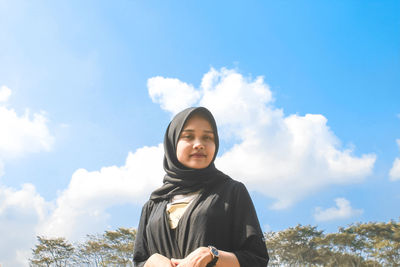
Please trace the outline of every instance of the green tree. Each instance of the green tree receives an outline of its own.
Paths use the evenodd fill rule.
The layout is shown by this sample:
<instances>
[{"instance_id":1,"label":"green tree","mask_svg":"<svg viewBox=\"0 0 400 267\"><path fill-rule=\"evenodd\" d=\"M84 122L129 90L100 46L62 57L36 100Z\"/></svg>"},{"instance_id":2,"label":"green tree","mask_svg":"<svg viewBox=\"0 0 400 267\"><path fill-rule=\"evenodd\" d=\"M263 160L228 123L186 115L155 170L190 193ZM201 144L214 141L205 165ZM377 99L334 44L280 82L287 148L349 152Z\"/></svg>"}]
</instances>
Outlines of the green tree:
<instances>
[{"instance_id":1,"label":"green tree","mask_svg":"<svg viewBox=\"0 0 400 267\"><path fill-rule=\"evenodd\" d=\"M86 242L82 244L78 244L76 250L75 249L74 261L77 265L82 264L89 266L102 267L107 266L107 253L105 249L106 245L103 240L102 236L88 235Z\"/></svg>"},{"instance_id":2,"label":"green tree","mask_svg":"<svg viewBox=\"0 0 400 267\"><path fill-rule=\"evenodd\" d=\"M364 224L353 225L347 228L339 228L339 233L331 233L326 235L315 226L304 226L300 225L277 232L269 232L265 234L267 247L268 247L270 258L270 266L345 266L360 267L398 266L399 244L398 239L398 224L393 223L387 224L382 223L378 225Z\"/></svg>"},{"instance_id":3,"label":"green tree","mask_svg":"<svg viewBox=\"0 0 400 267\"><path fill-rule=\"evenodd\" d=\"M29 260L31 266L48 266L46 267L54 266L59 267L68 266L71 258L74 252L74 248L71 244L67 242L65 238L47 238L39 236L38 235L37 239L39 243L33 250L33 257Z\"/></svg>"},{"instance_id":4,"label":"green tree","mask_svg":"<svg viewBox=\"0 0 400 267\"><path fill-rule=\"evenodd\" d=\"M106 231L104 235L104 241L106 245L105 248L108 252L107 254L109 263L117 264L119 266L133 266L133 259L134 243L136 235L136 230L131 228L132 229L126 228L119 228L115 231Z\"/></svg>"},{"instance_id":5,"label":"green tree","mask_svg":"<svg viewBox=\"0 0 400 267\"><path fill-rule=\"evenodd\" d=\"M297 225L297 226L275 233L266 233L266 241L267 247L271 256L270 263L271 266L279 266L283 265L296 266L318 266L319 264L323 264L320 253L318 242L323 235L323 231L318 231L317 227Z\"/></svg>"},{"instance_id":6,"label":"green tree","mask_svg":"<svg viewBox=\"0 0 400 267\"><path fill-rule=\"evenodd\" d=\"M320 253L326 266L350 266L354 267L363 266L372 266L377 267L382 265L372 259L365 258L363 252L368 245L368 244L359 238L356 234L352 234L341 232L337 233L333 233L325 235L325 237L320 240Z\"/></svg>"},{"instance_id":7,"label":"green tree","mask_svg":"<svg viewBox=\"0 0 400 267\"><path fill-rule=\"evenodd\" d=\"M378 261L383 266L393 266L397 267L400 266L400 223L398 222L392 221L388 223L377 223L373 222L367 223L358 223L345 228L340 229L340 233L355 235L359 241L365 243L361 250L361 254L368 259Z\"/></svg>"},{"instance_id":8,"label":"green tree","mask_svg":"<svg viewBox=\"0 0 400 267\"><path fill-rule=\"evenodd\" d=\"M115 231L107 231L102 235L88 235L86 242L77 246L76 252L74 257L76 264L84 264L88 266L94 266L98 267L107 266L133 266L133 259L134 243L136 235L136 230L132 228L119 228Z\"/></svg>"}]
</instances>

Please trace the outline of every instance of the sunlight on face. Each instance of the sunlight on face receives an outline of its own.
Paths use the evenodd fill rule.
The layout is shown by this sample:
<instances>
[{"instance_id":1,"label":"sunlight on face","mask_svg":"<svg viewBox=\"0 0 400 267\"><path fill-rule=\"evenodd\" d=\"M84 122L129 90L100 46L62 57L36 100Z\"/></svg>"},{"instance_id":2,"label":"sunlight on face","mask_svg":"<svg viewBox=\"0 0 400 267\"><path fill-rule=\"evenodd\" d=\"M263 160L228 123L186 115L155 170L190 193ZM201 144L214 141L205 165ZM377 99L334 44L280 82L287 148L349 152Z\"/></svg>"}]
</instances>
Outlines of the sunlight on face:
<instances>
[{"instance_id":1,"label":"sunlight on face","mask_svg":"<svg viewBox=\"0 0 400 267\"><path fill-rule=\"evenodd\" d=\"M198 115L193 115L185 124L179 138L177 145L177 157L179 162L185 166L191 168L196 169L200 169L205 168L209 166L214 156L215 150L214 134L210 123L204 118Z\"/></svg>"}]
</instances>

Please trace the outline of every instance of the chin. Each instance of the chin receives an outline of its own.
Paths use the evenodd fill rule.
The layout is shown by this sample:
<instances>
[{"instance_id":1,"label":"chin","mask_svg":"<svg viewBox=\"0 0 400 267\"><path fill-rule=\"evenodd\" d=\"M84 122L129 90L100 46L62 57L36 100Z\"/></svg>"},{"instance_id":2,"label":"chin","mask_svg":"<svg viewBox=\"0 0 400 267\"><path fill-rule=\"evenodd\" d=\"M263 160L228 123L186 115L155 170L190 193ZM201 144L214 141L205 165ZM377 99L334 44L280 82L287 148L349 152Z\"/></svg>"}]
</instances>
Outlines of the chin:
<instances>
[{"instance_id":1,"label":"chin","mask_svg":"<svg viewBox=\"0 0 400 267\"><path fill-rule=\"evenodd\" d=\"M190 166L190 168L195 169L203 169L207 167L208 166Z\"/></svg>"},{"instance_id":2,"label":"chin","mask_svg":"<svg viewBox=\"0 0 400 267\"><path fill-rule=\"evenodd\" d=\"M209 165L204 164L200 164L196 163L195 164L191 164L186 167L188 167L194 169L203 169L207 167Z\"/></svg>"}]
</instances>

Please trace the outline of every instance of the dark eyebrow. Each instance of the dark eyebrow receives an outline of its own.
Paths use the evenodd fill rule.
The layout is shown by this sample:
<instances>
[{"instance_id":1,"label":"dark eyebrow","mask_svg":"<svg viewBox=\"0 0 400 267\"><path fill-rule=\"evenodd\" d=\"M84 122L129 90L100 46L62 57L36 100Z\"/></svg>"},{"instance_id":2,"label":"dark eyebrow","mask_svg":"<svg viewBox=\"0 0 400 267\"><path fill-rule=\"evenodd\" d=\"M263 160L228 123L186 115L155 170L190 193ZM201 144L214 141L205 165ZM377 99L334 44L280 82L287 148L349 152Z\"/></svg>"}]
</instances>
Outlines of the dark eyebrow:
<instances>
[{"instance_id":1,"label":"dark eyebrow","mask_svg":"<svg viewBox=\"0 0 400 267\"><path fill-rule=\"evenodd\" d=\"M194 132L194 130L190 129L186 129L182 130L182 132ZM214 132L209 130L205 130L204 132L214 134Z\"/></svg>"}]
</instances>

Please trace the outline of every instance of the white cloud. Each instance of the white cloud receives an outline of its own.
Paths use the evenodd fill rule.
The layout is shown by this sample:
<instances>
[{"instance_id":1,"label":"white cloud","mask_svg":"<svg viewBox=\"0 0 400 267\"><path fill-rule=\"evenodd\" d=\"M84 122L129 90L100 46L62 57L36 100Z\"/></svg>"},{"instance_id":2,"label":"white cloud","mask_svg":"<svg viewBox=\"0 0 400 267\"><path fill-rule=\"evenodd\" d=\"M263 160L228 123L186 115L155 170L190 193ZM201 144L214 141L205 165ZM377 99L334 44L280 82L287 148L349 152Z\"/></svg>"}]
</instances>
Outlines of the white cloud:
<instances>
[{"instance_id":1,"label":"white cloud","mask_svg":"<svg viewBox=\"0 0 400 267\"><path fill-rule=\"evenodd\" d=\"M40 113L35 113L31 117L29 110L26 110L24 115L20 116L12 109L8 108L4 105L0 105L0 178L4 173L4 160L23 156L28 153L33 153L45 150L50 150L54 141L54 137L51 135L47 125L47 119L44 112ZM6 102L11 94L11 90L7 86L2 86L0 90L0 102Z\"/></svg>"},{"instance_id":2,"label":"white cloud","mask_svg":"<svg viewBox=\"0 0 400 267\"><path fill-rule=\"evenodd\" d=\"M45 201L36 191L35 187L31 184L24 184L20 190L17 190L0 184L0 234L1 238L0 247L0 264L6 266L27 266L27 258L30 256L32 247L35 242L35 234L37 230L37 226L43 223L50 210L50 204ZM24 156L28 153L50 150L55 138L51 135L47 126L47 120L44 113L35 113L32 118L27 110L24 115L20 116L12 109L7 108L5 104L0 105L0 178L4 173L4 163L6 159L11 159ZM7 102L11 94L11 90L5 86L0 87L0 102Z\"/></svg>"},{"instance_id":3,"label":"white cloud","mask_svg":"<svg viewBox=\"0 0 400 267\"><path fill-rule=\"evenodd\" d=\"M40 227L39 232L51 236L64 236L68 238L75 239L82 237L89 233L101 232L106 228L108 218L107 209L116 205L128 203L142 203L144 199L148 198L151 191L162 185L163 169L162 170L163 151L163 147L161 143L160 145L153 147L144 147L139 149L134 153L129 153L124 166L118 167L117 166L105 167L98 171L89 172L84 169L79 169L73 174L69 185L67 189L61 193L56 202L56 207L53 213Z\"/></svg>"},{"instance_id":4,"label":"white cloud","mask_svg":"<svg viewBox=\"0 0 400 267\"><path fill-rule=\"evenodd\" d=\"M47 202L36 192L34 186L30 184L25 184L20 191L7 187L0 187L0 235L3 239L0 243L0 264L7 266L27 266L27 261L36 242L36 236L40 235L60 237L66 237L71 241L78 240L88 234L102 232L106 229L109 216L106 210L115 206L128 203L141 205L151 192L162 184L163 171L162 167L163 153L163 147L160 143L158 146L141 148L127 156L125 164L119 167L115 166L105 167L98 171L90 172L84 169L78 169L72 176L68 188L63 191L55 201Z\"/></svg>"},{"instance_id":5,"label":"white cloud","mask_svg":"<svg viewBox=\"0 0 400 267\"><path fill-rule=\"evenodd\" d=\"M286 208L311 193L333 184L347 184L363 181L372 171L376 158L375 154L364 154L359 157L354 155L352 149L342 148L340 142L327 125L327 119L321 114L308 114L304 116L294 115L285 116L282 110L274 107L272 94L268 85L264 82L263 77L247 78L236 71L223 68L219 71L212 69L204 75L201 85L196 94L201 96L198 102L193 104L207 106L215 116L221 131L221 137L236 141L232 148L219 157L216 162L218 168L235 178L245 182L251 189L256 190L276 200L272 207L277 209ZM163 95L164 90L171 94L169 84L164 86L161 78L152 89ZM162 106L172 103L169 98L161 98L157 100ZM167 110L175 112L178 108L171 107Z\"/></svg>"},{"instance_id":6,"label":"white cloud","mask_svg":"<svg viewBox=\"0 0 400 267\"><path fill-rule=\"evenodd\" d=\"M34 186L30 184L25 184L20 191L7 187L0 187L0 235L3 239L0 243L0 264L7 266L27 266L27 261L36 242L36 236L41 235L52 237L65 237L71 241L76 241L91 233L100 233L106 229L109 217L107 210L115 206L129 203L141 205L151 192L162 184L163 171L162 167L163 153L163 146L162 144L152 147L143 147L134 152L128 154L125 164L119 167L115 166L105 167L98 171L90 172L84 169L78 169L72 176L68 188L63 191L55 201L47 202L36 192Z\"/></svg>"},{"instance_id":7,"label":"white cloud","mask_svg":"<svg viewBox=\"0 0 400 267\"><path fill-rule=\"evenodd\" d=\"M198 91L195 90L193 86L186 83L182 82L177 79L165 78L158 76L149 79L147 84L150 96L154 103L161 103L161 108L168 111L172 112L174 114L189 106L193 105L197 101L200 96Z\"/></svg>"},{"instance_id":8,"label":"white cloud","mask_svg":"<svg viewBox=\"0 0 400 267\"><path fill-rule=\"evenodd\" d=\"M5 108L0 106L0 125L3 130L0 133L0 158L10 158L22 156L26 153L38 152L44 150L50 150L53 143L54 139L49 132L47 125L47 119L43 113L34 113L32 120L28 110L27 110L23 116L18 116L14 110Z\"/></svg>"},{"instance_id":9,"label":"white cloud","mask_svg":"<svg viewBox=\"0 0 400 267\"><path fill-rule=\"evenodd\" d=\"M30 184L24 184L20 190L16 190L8 187L0 186L0 234L1 238L0 247L0 264L7 266L27 266L27 260L31 255L31 248L34 246L35 240L36 227L43 222L49 211L50 206L36 191L34 186Z\"/></svg>"},{"instance_id":10,"label":"white cloud","mask_svg":"<svg viewBox=\"0 0 400 267\"><path fill-rule=\"evenodd\" d=\"M396 158L393 163L392 167L389 173L390 180L393 181L400 180L400 158ZM400 149L400 139L397 139L396 141Z\"/></svg>"},{"instance_id":11,"label":"white cloud","mask_svg":"<svg viewBox=\"0 0 400 267\"><path fill-rule=\"evenodd\" d=\"M8 87L3 85L3 86L0 87L0 102L7 102L9 97L10 97L11 93L11 91Z\"/></svg>"},{"instance_id":12,"label":"white cloud","mask_svg":"<svg viewBox=\"0 0 400 267\"><path fill-rule=\"evenodd\" d=\"M20 116L12 109L10 109L4 106L0 106L0 160L7 158L13 158L22 156L27 153L38 152L44 150L50 150L51 147L54 141L54 137L51 135L47 126L47 119L44 112L40 113L35 113L31 117L29 110L26 110L24 115ZM2 93L5 87L8 95L12 92L6 87L2 86Z\"/></svg>"},{"instance_id":13,"label":"white cloud","mask_svg":"<svg viewBox=\"0 0 400 267\"><path fill-rule=\"evenodd\" d=\"M267 84L265 84L262 77L257 77L254 81L245 77L233 70L223 69L219 72L212 68L209 72L204 75L201 84L201 88L203 97L200 99L199 104L209 107L215 115L220 125L239 126L250 124L256 122L264 124L269 122L275 114L265 106L273 101L272 94ZM277 113L281 113L278 109Z\"/></svg>"},{"instance_id":14,"label":"white cloud","mask_svg":"<svg viewBox=\"0 0 400 267\"><path fill-rule=\"evenodd\" d=\"M400 180L400 158L396 158L391 169L389 174L391 182L392 181Z\"/></svg>"},{"instance_id":15,"label":"white cloud","mask_svg":"<svg viewBox=\"0 0 400 267\"><path fill-rule=\"evenodd\" d=\"M354 216L357 216L363 213L363 210L359 209L353 209L350 204L350 203L347 199L343 198L337 198L335 199L336 205L336 207L332 207L324 210L319 207L317 207L315 211L314 218L318 221L328 221L342 219L346 219L350 218Z\"/></svg>"}]
</instances>

